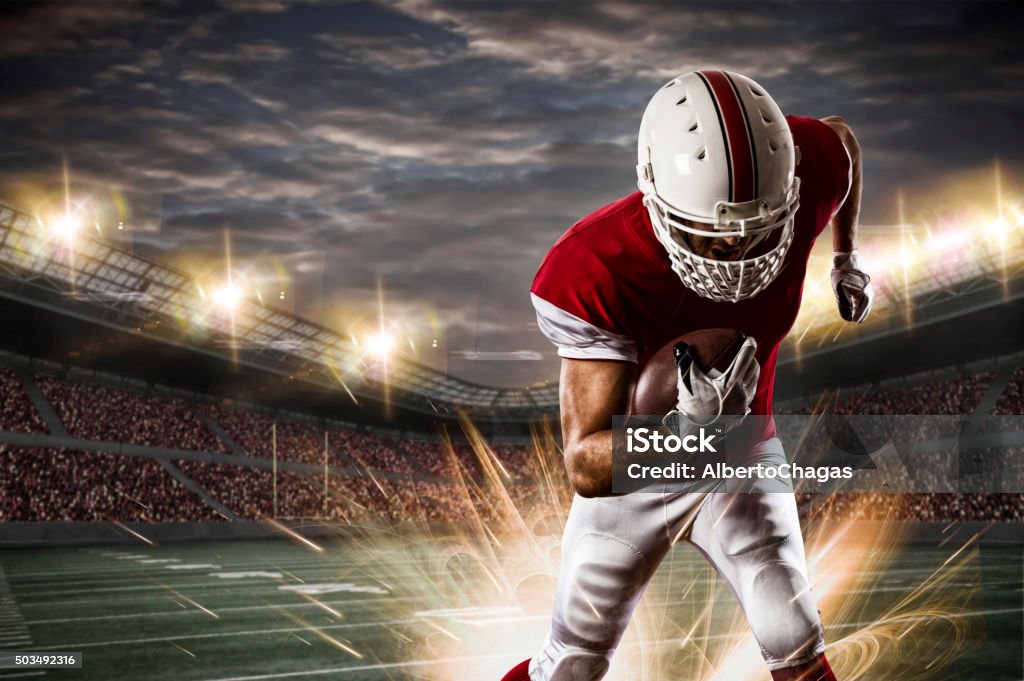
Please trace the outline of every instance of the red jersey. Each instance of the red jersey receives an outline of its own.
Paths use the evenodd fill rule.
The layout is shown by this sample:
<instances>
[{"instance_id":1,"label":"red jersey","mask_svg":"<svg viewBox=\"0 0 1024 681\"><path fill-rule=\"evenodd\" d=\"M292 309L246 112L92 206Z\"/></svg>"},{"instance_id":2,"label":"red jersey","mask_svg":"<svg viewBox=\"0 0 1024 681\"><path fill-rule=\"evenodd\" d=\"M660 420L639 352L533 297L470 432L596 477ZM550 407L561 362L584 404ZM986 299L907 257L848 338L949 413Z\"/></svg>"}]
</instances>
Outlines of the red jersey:
<instances>
[{"instance_id":1,"label":"red jersey","mask_svg":"<svg viewBox=\"0 0 1024 681\"><path fill-rule=\"evenodd\" d=\"M668 254L656 238L640 192L636 192L581 219L562 236L545 257L530 289L541 330L558 348L559 356L577 359L610 359L637 363L641 370L651 356L668 342L691 331L712 328L735 328L758 341L756 356L761 368L757 392L750 409L752 414L770 416L778 347L797 318L809 255L815 241L845 200L850 186L850 160L843 143L830 127L813 118L788 116L787 121L800 154L795 173L801 180L800 205L795 217L793 241L778 277L756 297L735 303L711 301L686 288L670 266ZM771 419L765 419L764 439L775 435Z\"/></svg>"}]
</instances>

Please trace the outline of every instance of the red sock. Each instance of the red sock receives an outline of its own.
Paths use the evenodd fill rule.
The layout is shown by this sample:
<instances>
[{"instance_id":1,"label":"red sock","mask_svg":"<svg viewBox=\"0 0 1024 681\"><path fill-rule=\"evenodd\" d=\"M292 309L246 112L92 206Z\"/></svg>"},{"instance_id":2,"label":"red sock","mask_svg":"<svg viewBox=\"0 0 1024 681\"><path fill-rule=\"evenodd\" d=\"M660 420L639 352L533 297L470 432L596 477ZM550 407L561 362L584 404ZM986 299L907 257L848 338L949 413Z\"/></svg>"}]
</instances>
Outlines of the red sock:
<instances>
[{"instance_id":1,"label":"red sock","mask_svg":"<svg viewBox=\"0 0 1024 681\"><path fill-rule=\"evenodd\" d=\"M530 681L529 674L529 667L530 659L527 659L513 667L503 678L502 681Z\"/></svg>"},{"instance_id":2,"label":"red sock","mask_svg":"<svg viewBox=\"0 0 1024 681\"><path fill-rule=\"evenodd\" d=\"M773 681L837 681L824 655L820 654L811 662L798 666L775 670L771 672Z\"/></svg>"}]
</instances>

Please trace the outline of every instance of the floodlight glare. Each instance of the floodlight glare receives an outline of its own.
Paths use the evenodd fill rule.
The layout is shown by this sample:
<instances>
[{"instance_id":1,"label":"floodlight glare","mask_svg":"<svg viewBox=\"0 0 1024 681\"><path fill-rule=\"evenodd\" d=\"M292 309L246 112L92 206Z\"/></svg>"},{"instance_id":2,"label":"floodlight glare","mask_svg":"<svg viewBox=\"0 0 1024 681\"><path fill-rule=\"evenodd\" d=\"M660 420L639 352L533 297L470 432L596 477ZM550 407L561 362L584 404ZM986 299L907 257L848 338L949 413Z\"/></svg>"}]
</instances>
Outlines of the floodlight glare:
<instances>
[{"instance_id":1,"label":"floodlight glare","mask_svg":"<svg viewBox=\"0 0 1024 681\"><path fill-rule=\"evenodd\" d=\"M230 310L236 309L241 301L242 297L242 293L241 289L233 284L225 284L213 290L212 299L215 305Z\"/></svg>"},{"instance_id":2,"label":"floodlight glare","mask_svg":"<svg viewBox=\"0 0 1024 681\"><path fill-rule=\"evenodd\" d=\"M71 213L64 213L50 222L50 228L53 233L58 236L67 239L72 238L76 232L80 229L81 225L80 221L75 218Z\"/></svg>"},{"instance_id":3,"label":"floodlight glare","mask_svg":"<svg viewBox=\"0 0 1024 681\"><path fill-rule=\"evenodd\" d=\"M396 345L396 339L390 334L383 331L366 339L365 346L367 352L376 357L382 359L386 359Z\"/></svg>"}]
</instances>

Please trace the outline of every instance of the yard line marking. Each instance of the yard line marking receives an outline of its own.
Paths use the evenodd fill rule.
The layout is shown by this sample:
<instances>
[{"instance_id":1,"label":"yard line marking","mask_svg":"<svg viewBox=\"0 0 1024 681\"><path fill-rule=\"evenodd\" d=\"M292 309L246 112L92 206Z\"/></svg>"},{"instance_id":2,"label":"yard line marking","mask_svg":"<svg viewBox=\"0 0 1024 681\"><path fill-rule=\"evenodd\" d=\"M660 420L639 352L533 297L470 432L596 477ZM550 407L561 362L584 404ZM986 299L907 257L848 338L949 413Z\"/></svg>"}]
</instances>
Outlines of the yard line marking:
<instances>
[{"instance_id":1,"label":"yard line marking","mask_svg":"<svg viewBox=\"0 0 1024 681\"><path fill-rule=\"evenodd\" d=\"M141 571L135 571L91 579L64 581L41 580L34 582L22 582L14 584L17 590L36 589L42 586L50 587L67 586L86 586L91 585L98 586L108 582L139 581L144 581L146 577L155 574L164 574L155 570L147 570ZM268 572L268 571L250 566L246 568L225 568L222 565L221 569L231 574L250 572ZM175 577L183 579L211 576L207 574L202 575L185 572ZM338 570L331 568L324 568L318 571L328 575L337 574ZM59 592L73 593L81 590L77 589L70 589ZM307 573L312 571L307 569ZM161 569L165 566L159 566Z\"/></svg>"},{"instance_id":2,"label":"yard line marking","mask_svg":"<svg viewBox=\"0 0 1024 681\"><path fill-rule=\"evenodd\" d=\"M279 628L171 636L73 643L64 643L59 645L35 647L40 650L75 649L130 645L145 643L237 637L292 632L294 627ZM424 622L423 618L412 617L407 619L326 625L318 628L323 630L352 629L405 624L420 623ZM1008 608L948 615L945 619L963 619L982 615L1007 614L1024 612L1024 608ZM875 623L871 622L833 623L828 626L829 630L862 628ZM544 620L551 617L548 613L533 615L524 615L521 621ZM733 637L742 634L718 634L690 640L710 640ZM911 622L932 619L930 615L924 616L903 618L904 621ZM672 639L672 641L681 641L684 639Z\"/></svg>"},{"instance_id":3,"label":"yard line marking","mask_svg":"<svg viewBox=\"0 0 1024 681\"><path fill-rule=\"evenodd\" d=\"M195 563L197 564L164 565L163 568L171 570L201 570L199 569L207 570L209 569L218 570L222 569L220 565L205 563Z\"/></svg>"},{"instance_id":4,"label":"yard line marking","mask_svg":"<svg viewBox=\"0 0 1024 681\"><path fill-rule=\"evenodd\" d=\"M243 583L235 584L220 582L209 584L183 584L172 582L176 587L187 589L200 588L208 586L217 586L223 589L227 586L231 586L232 599L236 600L250 594L253 598L267 594L267 584L258 585L246 585L250 588L243 588ZM58 601L41 601L21 604L23 608L30 609L54 610L60 607L73 606L91 606L96 604L111 605L112 601L109 597L101 598ZM134 605L163 600L164 595L155 593L151 595L132 596L130 600L113 601L114 603ZM390 603L399 600L414 600L421 597L412 597L378 596L374 599L359 599L366 602ZM275 587L274 593L278 593Z\"/></svg>"},{"instance_id":5,"label":"yard line marking","mask_svg":"<svg viewBox=\"0 0 1024 681\"><path fill-rule=\"evenodd\" d=\"M0 637L0 649L22 649L31 647L32 643L28 628L24 621L17 603L11 593L2 565L0 565L0 612L4 619L3 633ZM0 675L8 677L12 676L1 674Z\"/></svg>"},{"instance_id":6,"label":"yard line marking","mask_svg":"<svg viewBox=\"0 0 1024 681\"><path fill-rule=\"evenodd\" d=\"M83 568L80 563L77 567L39 572L24 572L12 573L8 575L9 580L14 583L36 577L61 576L80 574L90 575L101 574L106 572L119 573L132 572L136 567L129 563L115 563L100 562ZM331 560L328 564L324 562L330 558L300 560L290 563L286 561L282 565L293 570L309 568L341 569L353 567L366 567L366 561ZM375 561L374 566L388 567L408 565L408 557L400 556L391 561ZM236 564L227 561L226 569L244 569L252 566L252 559L245 559ZM152 556L133 554L127 557L140 562L144 559L152 558ZM106 564L110 567L99 567ZM332 549L328 546L328 553ZM703 562L703 557L698 557Z\"/></svg>"},{"instance_id":7,"label":"yard line marking","mask_svg":"<svg viewBox=\"0 0 1024 681\"><path fill-rule=\"evenodd\" d=\"M112 602L108 596L103 598L68 600L56 602L48 600L20 602L21 610L37 608L52 609L57 607L76 606L84 606L99 603L108 605ZM67 618L43 620L28 620L29 625L110 619L123 619L133 617L143 617L160 614L151 612L133 614L96 616L80 618ZM899 585L895 586L840 591L838 595L853 595L857 594L908 591L912 585ZM237 593L247 590L258 592L266 591L266 582L240 582L231 585L233 591ZM415 597L391 596L386 598L364 599L355 599L348 601L338 601L339 604L373 602L389 602L415 600ZM183 583L175 581L174 586L181 588L223 587L226 583L222 581L210 582L191 582ZM157 591L158 587L145 585L130 587L113 587L114 591L143 590ZM130 603L136 604L154 600L158 601L164 598L164 594L156 594L151 597L134 597ZM1014 586L1020 584L1019 580L985 582L985 586ZM77 590L73 593L102 593L111 589ZM716 600L729 600L733 598L731 593L723 592ZM706 586L711 586L711 580L702 582ZM975 585L963 583L964 588ZM654 582L651 586L656 586L661 582Z\"/></svg>"},{"instance_id":8,"label":"yard line marking","mask_svg":"<svg viewBox=\"0 0 1024 681\"><path fill-rule=\"evenodd\" d=\"M29 582L42 581L36 578L51 576L69 576L79 574L100 578L109 572L110 579L122 575L139 574L138 560L135 564L121 563L108 570L97 568L73 569L43 572L28 572L8 574L8 581L14 586L24 586ZM397 565L401 566L408 565L408 559L398 559L394 562L376 563L372 566L363 561L343 561L326 563L322 560L283 565L291 570L322 570L335 571L345 568L360 567L377 569L382 566ZM866 577L881 575L888 577L906 574L913 575L927 569L934 569L929 565L896 568L889 570L867 571L859 574ZM700 566L708 565L701 555L671 557L675 567L683 567L687 565ZM253 569L253 560L237 564L222 562L221 569L233 571ZM420 576L417 571L388 571L389 576ZM80 582L69 581L56 584L71 584ZM89 583L96 580L82 580L81 583ZM150 556L134 556L138 558L150 558Z\"/></svg>"},{"instance_id":9,"label":"yard line marking","mask_svg":"<svg viewBox=\"0 0 1024 681\"><path fill-rule=\"evenodd\" d=\"M37 571L22 571L9 574L8 579L14 584L33 580L37 578L70 577L80 573L89 576L96 574L113 573L118 574L135 572L144 561L156 557L152 556L131 556L131 562L78 563L75 567ZM329 557L316 560L306 560L293 563L282 563L285 568L296 570L324 568L329 569L343 569L351 567L366 566L366 561L332 561ZM248 559L235 562L228 560L221 563L225 569L251 569L255 560ZM384 567L409 565L407 558L383 563ZM209 555L187 558L174 558L179 561L190 560L209 560ZM266 569L269 564L264 561L258 561L260 569Z\"/></svg>"},{"instance_id":10,"label":"yard line marking","mask_svg":"<svg viewBox=\"0 0 1024 681\"><path fill-rule=\"evenodd\" d=\"M88 575L108 573L123 573L135 570L137 566L132 563L119 562L115 563L105 561L88 563L78 562L72 567L38 571L23 571L10 574L9 578L12 583L37 577L58 577L79 574ZM346 561L333 561L326 563L331 559L320 558L294 562L295 569L328 565L334 568L350 567L362 563ZM221 562L225 562L233 568L241 568L252 567L253 561L250 557L244 560L234 561L229 559ZM205 561L209 559L210 554L182 558L180 553L173 560ZM159 558L151 555L139 556L134 559L136 563ZM403 560L392 563L385 563L385 565L400 565L408 562ZM261 568L265 568L267 564L261 561Z\"/></svg>"},{"instance_id":11,"label":"yard line marking","mask_svg":"<svg viewBox=\"0 0 1024 681\"><path fill-rule=\"evenodd\" d=\"M134 613L46 619L42 620L29 620L25 623L32 626L111 620L116 620L200 614L196 610L175 610L173 611L153 611ZM320 601L321 604L333 607L370 603L381 603L381 598L359 598L342 600ZM245 612L270 609L275 605L270 604L264 605L221 607L215 609L220 613ZM284 608L305 608L309 606L305 600L296 603L279 604L275 607ZM399 601L421 600L420 596L389 598L388 603Z\"/></svg>"},{"instance_id":12,"label":"yard line marking","mask_svg":"<svg viewBox=\"0 0 1024 681\"><path fill-rule=\"evenodd\" d=\"M72 649L104 647L109 646L133 645L143 643L210 639L261 635L292 632L296 627L291 626L281 628L246 630L230 632L219 632L203 634L189 634L176 636L154 637L106 641L88 642L50 646L35 647L39 650ZM379 622L349 623L319 626L320 630L354 629L394 624L400 624L421 621L417 617L412 619L394 620ZM550 617L546 614L537 617Z\"/></svg>"},{"instance_id":13,"label":"yard line marking","mask_svg":"<svg viewBox=\"0 0 1024 681\"><path fill-rule=\"evenodd\" d=\"M136 591L151 588L146 584L136 584L110 587L98 586L93 588L60 589L45 591L40 591L33 587L31 596L44 596L48 597L77 594L104 593L120 591ZM137 581L143 582L153 575L161 575L168 578L172 573L175 579L202 578L210 577L210 573L199 574L191 571L200 569L198 567L166 566L160 567L176 571L174 573L156 572L138 573ZM177 583L193 587L224 586L223 577L215 581L185 581ZM306 582L333 580L339 574L337 570L325 570L326 575L318 577L307 577ZM411 571L401 576L411 578L421 578L423 573ZM372 580L372 575L356 574L347 576L365 580ZM212 566L205 566L209 568L224 571L224 567ZM112 582L121 582L125 580L110 579L105 581ZM259 583L251 583L251 588L259 588ZM19 589L25 589L27 585L19 585ZM21 602L21 605L31 604L32 602ZM232 575L239 571L230 571Z\"/></svg>"}]
</instances>

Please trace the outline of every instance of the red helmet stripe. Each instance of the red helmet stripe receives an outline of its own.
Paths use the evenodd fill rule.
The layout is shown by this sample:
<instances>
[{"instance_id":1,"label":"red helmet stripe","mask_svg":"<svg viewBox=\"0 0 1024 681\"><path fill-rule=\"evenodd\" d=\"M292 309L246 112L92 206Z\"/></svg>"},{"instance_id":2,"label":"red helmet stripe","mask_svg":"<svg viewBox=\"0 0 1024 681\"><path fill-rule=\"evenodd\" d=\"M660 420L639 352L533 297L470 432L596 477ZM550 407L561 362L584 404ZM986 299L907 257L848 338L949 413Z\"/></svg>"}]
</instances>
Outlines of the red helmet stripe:
<instances>
[{"instance_id":1,"label":"red helmet stripe","mask_svg":"<svg viewBox=\"0 0 1024 681\"><path fill-rule=\"evenodd\" d=\"M735 202L751 201L757 197L757 176L754 152L746 111L733 84L726 74L720 71L701 71L715 100L720 111L728 149L728 157L731 164L732 187L730 201Z\"/></svg>"},{"instance_id":2,"label":"red helmet stripe","mask_svg":"<svg viewBox=\"0 0 1024 681\"><path fill-rule=\"evenodd\" d=\"M751 162L753 170L752 197L757 198L761 196L760 191L757 152L754 142L754 137L750 120L750 116L746 106L744 106L743 101L740 97L738 88L732 74L726 72L725 74L740 105L743 115L751 151Z\"/></svg>"},{"instance_id":3,"label":"red helmet stripe","mask_svg":"<svg viewBox=\"0 0 1024 681\"><path fill-rule=\"evenodd\" d=\"M717 100L714 90L704 72L699 71L695 73L701 80L707 89L716 112L716 116L720 126L722 136L725 141L724 149L728 182L728 191L727 200L732 201L734 193L733 167L725 124L723 119L721 107Z\"/></svg>"}]
</instances>

